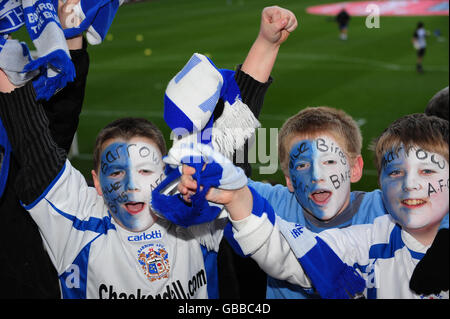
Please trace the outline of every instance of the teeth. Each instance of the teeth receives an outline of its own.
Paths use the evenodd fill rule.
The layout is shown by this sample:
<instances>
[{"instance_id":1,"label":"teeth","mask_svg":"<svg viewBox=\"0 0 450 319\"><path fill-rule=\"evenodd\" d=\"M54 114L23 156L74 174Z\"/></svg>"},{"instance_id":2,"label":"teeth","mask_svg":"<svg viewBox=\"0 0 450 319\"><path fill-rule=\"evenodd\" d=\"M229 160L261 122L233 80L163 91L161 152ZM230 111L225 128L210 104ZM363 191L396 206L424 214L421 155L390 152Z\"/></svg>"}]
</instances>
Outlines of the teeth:
<instances>
[{"instance_id":1,"label":"teeth","mask_svg":"<svg viewBox=\"0 0 450 319\"><path fill-rule=\"evenodd\" d=\"M407 205L413 206L417 205L421 205L421 204L425 203L425 201L420 199L406 199L408 200L403 200L402 202Z\"/></svg>"}]
</instances>

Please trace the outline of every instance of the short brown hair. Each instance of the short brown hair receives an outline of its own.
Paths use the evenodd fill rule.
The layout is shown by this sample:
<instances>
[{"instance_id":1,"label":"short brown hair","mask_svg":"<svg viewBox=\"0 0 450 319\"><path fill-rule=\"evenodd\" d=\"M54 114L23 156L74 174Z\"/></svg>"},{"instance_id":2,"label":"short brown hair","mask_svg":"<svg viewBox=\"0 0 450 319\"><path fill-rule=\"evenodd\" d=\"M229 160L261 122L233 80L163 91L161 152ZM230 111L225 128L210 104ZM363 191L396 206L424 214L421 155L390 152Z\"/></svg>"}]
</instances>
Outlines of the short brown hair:
<instances>
[{"instance_id":1,"label":"short brown hair","mask_svg":"<svg viewBox=\"0 0 450 319\"><path fill-rule=\"evenodd\" d=\"M426 151L436 153L442 155L448 162L449 158L449 122L436 116L431 116L421 113L417 113L404 116L396 120L384 130L380 136L372 143L371 147L375 153L375 163L379 176L383 165L384 154L389 151L397 152L402 148L408 150L414 145Z\"/></svg>"},{"instance_id":2,"label":"short brown hair","mask_svg":"<svg viewBox=\"0 0 450 319\"><path fill-rule=\"evenodd\" d=\"M128 117L115 120L102 129L97 136L94 148L93 160L95 172L97 171L100 165L100 158L103 144L108 140L114 138L121 138L128 140L136 136L149 138L154 141L163 156L166 155L167 151L164 137L162 133L158 128L158 127L149 121L143 118L136 118Z\"/></svg>"},{"instance_id":3,"label":"short brown hair","mask_svg":"<svg viewBox=\"0 0 450 319\"><path fill-rule=\"evenodd\" d=\"M307 107L288 119L283 125L279 133L278 140L278 151L281 167L285 175L288 175L289 153L290 150L288 148L291 140L296 136L301 135L307 138L311 138L323 133L331 134L338 142L342 144L344 151L351 161L361 154L362 142L362 135L359 127L352 117L342 110L337 109L325 106Z\"/></svg>"}]
</instances>

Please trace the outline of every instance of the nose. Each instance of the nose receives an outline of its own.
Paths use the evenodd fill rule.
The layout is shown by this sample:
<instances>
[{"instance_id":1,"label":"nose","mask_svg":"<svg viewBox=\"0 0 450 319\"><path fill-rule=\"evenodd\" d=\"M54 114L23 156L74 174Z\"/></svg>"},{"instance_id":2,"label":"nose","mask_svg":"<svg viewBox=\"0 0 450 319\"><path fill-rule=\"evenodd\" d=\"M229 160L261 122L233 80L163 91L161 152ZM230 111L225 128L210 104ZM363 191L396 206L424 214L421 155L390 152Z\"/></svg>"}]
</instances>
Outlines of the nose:
<instances>
[{"instance_id":1,"label":"nose","mask_svg":"<svg viewBox=\"0 0 450 319\"><path fill-rule=\"evenodd\" d=\"M324 174L323 171L318 163L313 162L312 165L312 171L311 182L313 183L317 183L325 181L325 177L322 175Z\"/></svg>"},{"instance_id":2,"label":"nose","mask_svg":"<svg viewBox=\"0 0 450 319\"><path fill-rule=\"evenodd\" d=\"M138 183L135 181L137 181L136 177L134 173L130 171L128 171L128 178L126 182L126 190L129 191L137 191L140 189Z\"/></svg>"},{"instance_id":3,"label":"nose","mask_svg":"<svg viewBox=\"0 0 450 319\"><path fill-rule=\"evenodd\" d=\"M407 173L404 179L403 187L404 191L417 191L422 189L422 185L414 174Z\"/></svg>"}]
</instances>

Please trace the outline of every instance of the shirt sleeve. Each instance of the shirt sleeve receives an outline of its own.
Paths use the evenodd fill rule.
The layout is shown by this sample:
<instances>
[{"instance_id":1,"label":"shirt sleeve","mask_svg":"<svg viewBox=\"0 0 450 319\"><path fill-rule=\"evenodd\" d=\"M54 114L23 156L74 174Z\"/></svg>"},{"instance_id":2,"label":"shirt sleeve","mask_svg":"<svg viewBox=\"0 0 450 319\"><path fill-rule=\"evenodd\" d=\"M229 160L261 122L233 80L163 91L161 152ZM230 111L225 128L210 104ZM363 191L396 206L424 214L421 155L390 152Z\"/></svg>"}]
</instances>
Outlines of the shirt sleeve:
<instances>
[{"instance_id":1,"label":"shirt sleeve","mask_svg":"<svg viewBox=\"0 0 450 319\"><path fill-rule=\"evenodd\" d=\"M239 245L244 254L251 256L265 273L274 278L287 281L292 284L300 286L304 288L310 288L311 284L308 278L289 245L279 230L276 222L274 225L266 215L258 216L253 214L248 217L239 221L232 221L233 227L233 237Z\"/></svg>"},{"instance_id":2,"label":"shirt sleeve","mask_svg":"<svg viewBox=\"0 0 450 319\"><path fill-rule=\"evenodd\" d=\"M64 272L73 262L80 252L99 236L107 234L108 230L115 228L110 216L106 214L107 210L103 201L94 188L88 186L83 175L79 171L72 167L68 159L59 173L45 191L41 194L39 198L30 204L25 206L38 226L46 248L51 259L58 273Z\"/></svg>"},{"instance_id":3,"label":"shirt sleeve","mask_svg":"<svg viewBox=\"0 0 450 319\"><path fill-rule=\"evenodd\" d=\"M61 170L65 162L67 156L65 151L56 145L51 136L48 126L48 119L41 104L36 101L36 96L32 83L28 82L25 86L16 89L10 93L4 93L0 94L0 115L6 130L16 159L20 167L15 183L15 189L19 198L23 203L28 204L37 199L57 176Z\"/></svg>"},{"instance_id":4,"label":"shirt sleeve","mask_svg":"<svg viewBox=\"0 0 450 319\"><path fill-rule=\"evenodd\" d=\"M256 80L248 74L241 70L241 65L238 65L235 74L235 79L241 92L241 97L242 101L246 104L257 119L258 119L263 106L264 98L267 91L269 87L273 81L272 77L269 77L268 81L264 83L260 82ZM251 176L251 166L248 159L248 154L249 144L247 140L244 146L244 157L243 161L237 161L236 153L234 154L233 159L234 164L243 169L247 176Z\"/></svg>"},{"instance_id":5,"label":"shirt sleeve","mask_svg":"<svg viewBox=\"0 0 450 319\"><path fill-rule=\"evenodd\" d=\"M53 139L57 145L69 153L70 148L79 123L79 117L84 99L86 83L89 66L89 55L86 49L86 40L83 38L83 48L78 50L71 50L70 55L76 71L76 75L74 81L67 84L63 89L58 92L48 101L42 101L45 112L49 120L49 128Z\"/></svg>"}]
</instances>

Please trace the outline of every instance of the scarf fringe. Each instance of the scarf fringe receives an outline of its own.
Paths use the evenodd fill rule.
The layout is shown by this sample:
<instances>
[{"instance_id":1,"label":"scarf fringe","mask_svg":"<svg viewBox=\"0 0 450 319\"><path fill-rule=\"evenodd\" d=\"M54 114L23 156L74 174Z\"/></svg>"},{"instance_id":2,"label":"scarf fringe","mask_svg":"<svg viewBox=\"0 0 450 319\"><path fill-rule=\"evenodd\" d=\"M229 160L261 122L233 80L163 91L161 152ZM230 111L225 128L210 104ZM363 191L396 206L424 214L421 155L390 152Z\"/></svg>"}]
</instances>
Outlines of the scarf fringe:
<instances>
[{"instance_id":1,"label":"scarf fringe","mask_svg":"<svg viewBox=\"0 0 450 319\"><path fill-rule=\"evenodd\" d=\"M70 58L64 50L56 50L47 55L32 61L25 66L23 72L30 72L41 68L41 75L33 81L33 85L36 91L37 100L42 99L49 100L56 92L66 86L67 83L73 81L75 77L75 68ZM53 76L50 76L51 73L57 73Z\"/></svg>"},{"instance_id":2,"label":"scarf fringe","mask_svg":"<svg viewBox=\"0 0 450 319\"><path fill-rule=\"evenodd\" d=\"M256 118L247 105L237 98L231 106L228 102L225 102L224 110L221 116L214 122L212 138L213 148L221 153L226 157L230 159L233 157L234 152L244 147L246 141L252 137L255 133L255 129L261 126L260 122Z\"/></svg>"}]
</instances>

